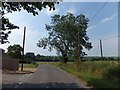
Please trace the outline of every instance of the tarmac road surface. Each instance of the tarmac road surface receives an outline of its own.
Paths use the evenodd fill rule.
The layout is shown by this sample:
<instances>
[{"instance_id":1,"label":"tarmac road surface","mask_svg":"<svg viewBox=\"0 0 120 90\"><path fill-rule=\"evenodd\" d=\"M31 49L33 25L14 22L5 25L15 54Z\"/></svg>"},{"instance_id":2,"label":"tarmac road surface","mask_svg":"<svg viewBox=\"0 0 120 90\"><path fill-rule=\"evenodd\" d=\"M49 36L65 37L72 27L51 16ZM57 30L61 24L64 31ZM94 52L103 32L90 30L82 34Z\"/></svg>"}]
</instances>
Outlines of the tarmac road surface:
<instances>
[{"instance_id":1,"label":"tarmac road surface","mask_svg":"<svg viewBox=\"0 0 120 90\"><path fill-rule=\"evenodd\" d=\"M57 68L57 67L47 64L41 64L43 65L39 65L34 73L29 74L25 75L19 75L11 77L13 76L11 75L7 78L12 80L11 81L11 82L6 81L8 80L4 80L5 78L5 76L3 76L3 88L8 88L6 87L11 88L9 87L14 88L85 88L85 86L78 80L80 79L75 78L75 77L68 73L63 70Z\"/></svg>"}]
</instances>

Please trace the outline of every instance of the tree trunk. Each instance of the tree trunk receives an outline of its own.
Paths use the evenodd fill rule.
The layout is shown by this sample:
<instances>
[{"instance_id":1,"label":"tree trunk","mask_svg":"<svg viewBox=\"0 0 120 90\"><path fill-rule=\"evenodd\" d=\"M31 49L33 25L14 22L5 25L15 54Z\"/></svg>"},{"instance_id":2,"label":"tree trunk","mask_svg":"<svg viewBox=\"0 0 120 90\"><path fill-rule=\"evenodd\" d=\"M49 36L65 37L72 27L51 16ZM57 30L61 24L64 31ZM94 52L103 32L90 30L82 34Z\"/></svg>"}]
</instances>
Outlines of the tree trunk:
<instances>
[{"instance_id":1,"label":"tree trunk","mask_svg":"<svg viewBox=\"0 0 120 90\"><path fill-rule=\"evenodd\" d=\"M67 63L68 59L67 54L65 54L64 53L63 58L64 63Z\"/></svg>"},{"instance_id":2,"label":"tree trunk","mask_svg":"<svg viewBox=\"0 0 120 90\"><path fill-rule=\"evenodd\" d=\"M62 52L63 62L63 63L67 63L68 59L66 52Z\"/></svg>"}]
</instances>

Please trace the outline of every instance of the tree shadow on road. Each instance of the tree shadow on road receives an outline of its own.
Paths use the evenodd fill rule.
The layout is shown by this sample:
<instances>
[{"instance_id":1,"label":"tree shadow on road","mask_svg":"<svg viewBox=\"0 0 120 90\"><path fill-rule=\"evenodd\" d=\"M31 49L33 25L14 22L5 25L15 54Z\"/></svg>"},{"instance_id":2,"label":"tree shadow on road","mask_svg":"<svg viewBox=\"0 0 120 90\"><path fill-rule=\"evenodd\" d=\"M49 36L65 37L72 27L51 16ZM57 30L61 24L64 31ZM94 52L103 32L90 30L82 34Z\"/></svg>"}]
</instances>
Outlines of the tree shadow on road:
<instances>
[{"instance_id":1,"label":"tree shadow on road","mask_svg":"<svg viewBox=\"0 0 120 90\"><path fill-rule=\"evenodd\" d=\"M16 88L20 89L18 88L22 89L20 88L25 89L34 89L32 90L37 89L41 89L39 88L48 89L46 88L51 89L57 88L58 90L58 88L64 90L73 90L74 88L74 90L79 88L81 90L88 90L86 88L82 88L80 87L75 83L59 83L53 82L49 82L47 83L29 83L15 84L17 83L9 84L2 84L3 90L11 88L14 89L12 88Z\"/></svg>"},{"instance_id":2,"label":"tree shadow on road","mask_svg":"<svg viewBox=\"0 0 120 90\"><path fill-rule=\"evenodd\" d=\"M15 75L26 74L35 73L31 71L23 70L25 71L5 71L1 73L4 74L8 74Z\"/></svg>"}]
</instances>

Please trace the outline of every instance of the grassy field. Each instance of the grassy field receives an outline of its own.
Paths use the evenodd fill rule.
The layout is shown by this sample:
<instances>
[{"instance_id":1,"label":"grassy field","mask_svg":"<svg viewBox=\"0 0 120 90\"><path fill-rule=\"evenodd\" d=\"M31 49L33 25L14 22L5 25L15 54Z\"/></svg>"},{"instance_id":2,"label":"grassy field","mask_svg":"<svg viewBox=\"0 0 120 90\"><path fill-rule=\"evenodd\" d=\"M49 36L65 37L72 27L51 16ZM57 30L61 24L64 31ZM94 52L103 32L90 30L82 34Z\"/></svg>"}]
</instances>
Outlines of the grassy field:
<instances>
[{"instance_id":1,"label":"grassy field","mask_svg":"<svg viewBox=\"0 0 120 90\"><path fill-rule=\"evenodd\" d=\"M38 65L43 64L52 64L56 62L36 62L34 63L28 64L24 63L23 66L25 68L36 68ZM19 68L21 68L21 64L19 64Z\"/></svg>"},{"instance_id":2,"label":"grassy field","mask_svg":"<svg viewBox=\"0 0 120 90\"><path fill-rule=\"evenodd\" d=\"M29 64L23 64L23 67L26 68L35 68L40 64L37 63L33 64L33 63ZM19 64L19 67L21 67L21 64Z\"/></svg>"},{"instance_id":3,"label":"grassy field","mask_svg":"<svg viewBox=\"0 0 120 90\"><path fill-rule=\"evenodd\" d=\"M110 89L118 88L119 85L117 76L118 76L118 63L116 62L112 62L102 61L104 62L98 61L94 61L90 62L82 62L78 64L74 63L69 63L65 64L61 63L52 63L52 65L54 65L72 74L85 81L89 84L87 85L91 85L96 88L98 89L96 90L102 90L99 88L112 88Z\"/></svg>"},{"instance_id":4,"label":"grassy field","mask_svg":"<svg viewBox=\"0 0 120 90\"><path fill-rule=\"evenodd\" d=\"M58 62L35 62L40 65L41 64L54 64Z\"/></svg>"}]
</instances>

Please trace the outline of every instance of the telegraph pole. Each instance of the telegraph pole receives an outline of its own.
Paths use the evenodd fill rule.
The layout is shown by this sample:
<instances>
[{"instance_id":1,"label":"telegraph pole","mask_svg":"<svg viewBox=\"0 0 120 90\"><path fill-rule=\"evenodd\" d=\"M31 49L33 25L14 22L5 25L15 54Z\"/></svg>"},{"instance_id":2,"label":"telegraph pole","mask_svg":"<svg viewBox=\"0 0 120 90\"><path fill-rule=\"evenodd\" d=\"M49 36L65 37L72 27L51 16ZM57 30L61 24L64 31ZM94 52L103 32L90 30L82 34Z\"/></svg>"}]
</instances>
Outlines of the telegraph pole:
<instances>
[{"instance_id":1,"label":"telegraph pole","mask_svg":"<svg viewBox=\"0 0 120 90\"><path fill-rule=\"evenodd\" d=\"M80 51L80 34L79 36L80 32L78 32L78 62L82 61L81 60Z\"/></svg>"},{"instance_id":2,"label":"telegraph pole","mask_svg":"<svg viewBox=\"0 0 120 90\"><path fill-rule=\"evenodd\" d=\"M23 67L24 55L24 49L25 43L25 39L26 27L24 27L24 31L23 38L23 49L22 56L23 54L22 60L21 71L23 71Z\"/></svg>"},{"instance_id":3,"label":"telegraph pole","mask_svg":"<svg viewBox=\"0 0 120 90\"><path fill-rule=\"evenodd\" d=\"M102 40L100 38L100 48L101 56L101 60L103 60L103 55L102 44Z\"/></svg>"}]
</instances>

